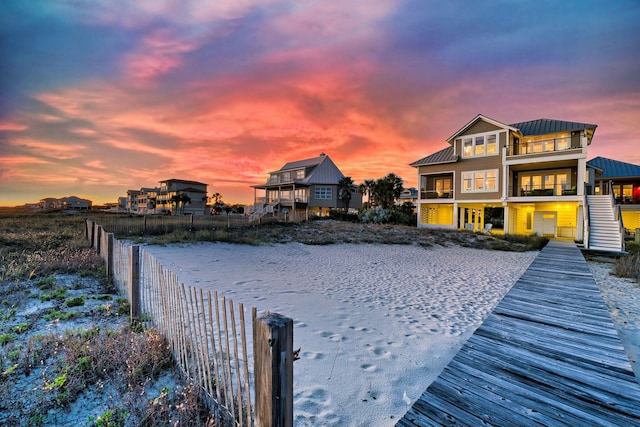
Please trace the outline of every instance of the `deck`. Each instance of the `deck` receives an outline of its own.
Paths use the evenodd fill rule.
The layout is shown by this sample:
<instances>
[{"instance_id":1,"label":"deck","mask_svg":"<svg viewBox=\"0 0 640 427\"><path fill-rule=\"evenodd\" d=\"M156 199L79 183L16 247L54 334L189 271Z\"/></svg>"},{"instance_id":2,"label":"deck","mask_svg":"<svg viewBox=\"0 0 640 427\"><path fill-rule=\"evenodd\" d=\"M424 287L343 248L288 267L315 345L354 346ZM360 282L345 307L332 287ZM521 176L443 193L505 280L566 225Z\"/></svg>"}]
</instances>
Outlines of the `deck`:
<instances>
[{"instance_id":1,"label":"deck","mask_svg":"<svg viewBox=\"0 0 640 427\"><path fill-rule=\"evenodd\" d=\"M396 425L402 427L456 425L481 426L485 425L506 426L564 425L575 426L621 426L640 425L640 388L598 288L581 253L572 242L550 241L518 281L437 378Z\"/></svg>"}]
</instances>

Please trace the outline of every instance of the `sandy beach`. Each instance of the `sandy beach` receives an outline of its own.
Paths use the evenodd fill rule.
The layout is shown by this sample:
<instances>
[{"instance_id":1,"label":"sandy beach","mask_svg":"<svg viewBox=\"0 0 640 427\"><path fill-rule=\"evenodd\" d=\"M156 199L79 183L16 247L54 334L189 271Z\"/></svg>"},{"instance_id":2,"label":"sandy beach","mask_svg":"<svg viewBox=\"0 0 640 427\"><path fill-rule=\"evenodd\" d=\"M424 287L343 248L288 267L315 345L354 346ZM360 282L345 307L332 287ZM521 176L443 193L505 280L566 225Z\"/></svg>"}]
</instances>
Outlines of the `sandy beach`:
<instances>
[{"instance_id":1,"label":"sandy beach","mask_svg":"<svg viewBox=\"0 0 640 427\"><path fill-rule=\"evenodd\" d=\"M191 245L149 246L145 248L187 284L217 291L226 297L255 308L279 313L294 319L294 346L301 349L301 359L294 364L294 413L296 426L392 426L436 377L534 259L538 252L513 253L457 247L424 247L399 245L342 244L323 246L309 246L298 243L259 246L208 243Z\"/></svg>"},{"instance_id":2,"label":"sandy beach","mask_svg":"<svg viewBox=\"0 0 640 427\"><path fill-rule=\"evenodd\" d=\"M538 252L516 253L457 247L355 244L312 246L296 243L256 246L215 243L181 245L149 246L145 249L178 275L183 283L212 290L247 306L279 313L294 319L294 344L301 349L301 359L294 364L294 414L296 426L393 426L454 356L464 343L528 267ZM589 262L637 375L637 358L640 346L640 287L629 279L620 279L609 275L611 263Z\"/></svg>"}]
</instances>

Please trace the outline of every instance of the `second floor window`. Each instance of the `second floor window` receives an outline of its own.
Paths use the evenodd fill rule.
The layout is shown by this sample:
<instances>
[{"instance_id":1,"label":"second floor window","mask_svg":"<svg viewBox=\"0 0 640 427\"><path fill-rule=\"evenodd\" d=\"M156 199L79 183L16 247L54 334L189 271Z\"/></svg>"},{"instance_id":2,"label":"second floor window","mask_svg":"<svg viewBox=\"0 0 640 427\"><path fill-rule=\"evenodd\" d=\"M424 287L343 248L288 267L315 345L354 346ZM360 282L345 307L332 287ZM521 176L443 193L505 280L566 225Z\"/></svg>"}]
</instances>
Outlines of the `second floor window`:
<instances>
[{"instance_id":1,"label":"second floor window","mask_svg":"<svg viewBox=\"0 0 640 427\"><path fill-rule=\"evenodd\" d=\"M296 171L296 179L300 180L305 178L305 173L304 169L302 170L300 170Z\"/></svg>"},{"instance_id":2,"label":"second floor window","mask_svg":"<svg viewBox=\"0 0 640 427\"><path fill-rule=\"evenodd\" d=\"M315 200L316 199L332 199L332 188L330 187L316 187L314 193Z\"/></svg>"},{"instance_id":3,"label":"second floor window","mask_svg":"<svg viewBox=\"0 0 640 427\"><path fill-rule=\"evenodd\" d=\"M498 178L498 170L486 170L482 171L471 171L462 173L462 193L485 192L496 192L498 188L497 186Z\"/></svg>"}]
</instances>

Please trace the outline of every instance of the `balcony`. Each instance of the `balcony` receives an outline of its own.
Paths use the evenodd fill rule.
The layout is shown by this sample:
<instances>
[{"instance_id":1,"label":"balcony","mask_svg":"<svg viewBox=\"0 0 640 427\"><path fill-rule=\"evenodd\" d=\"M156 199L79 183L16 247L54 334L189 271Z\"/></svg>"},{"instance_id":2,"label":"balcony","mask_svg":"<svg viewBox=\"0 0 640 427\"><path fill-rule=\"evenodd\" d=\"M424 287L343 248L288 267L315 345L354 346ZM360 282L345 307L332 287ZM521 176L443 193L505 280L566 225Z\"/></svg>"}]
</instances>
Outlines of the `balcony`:
<instances>
[{"instance_id":1,"label":"balcony","mask_svg":"<svg viewBox=\"0 0 640 427\"><path fill-rule=\"evenodd\" d=\"M429 190L421 190L420 193L420 199L446 199L453 198L453 192L451 191Z\"/></svg>"},{"instance_id":2,"label":"balcony","mask_svg":"<svg viewBox=\"0 0 640 427\"><path fill-rule=\"evenodd\" d=\"M567 136L548 139L515 143L509 146L507 156L520 155L524 155L539 154L565 151L575 149L580 149L581 147L579 138L571 138L571 136Z\"/></svg>"},{"instance_id":3,"label":"balcony","mask_svg":"<svg viewBox=\"0 0 640 427\"><path fill-rule=\"evenodd\" d=\"M531 185L520 188L515 188L511 187L510 193L515 197L539 197L562 196L577 196L577 186L572 186L570 187L566 184L558 184L551 187L547 186L546 187L540 186L531 186Z\"/></svg>"}]
</instances>

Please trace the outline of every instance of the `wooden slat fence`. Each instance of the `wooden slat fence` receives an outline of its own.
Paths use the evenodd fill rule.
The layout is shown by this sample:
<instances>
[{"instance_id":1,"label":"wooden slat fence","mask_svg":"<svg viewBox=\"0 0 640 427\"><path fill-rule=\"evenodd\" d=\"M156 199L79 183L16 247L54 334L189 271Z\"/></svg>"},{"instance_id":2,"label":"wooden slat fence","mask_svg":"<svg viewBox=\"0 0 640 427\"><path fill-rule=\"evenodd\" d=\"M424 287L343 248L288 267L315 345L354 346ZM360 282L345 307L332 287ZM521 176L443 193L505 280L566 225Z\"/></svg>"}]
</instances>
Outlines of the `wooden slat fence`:
<instances>
[{"instance_id":1,"label":"wooden slat fence","mask_svg":"<svg viewBox=\"0 0 640 427\"><path fill-rule=\"evenodd\" d=\"M164 268L158 260L143 250L141 254L141 283L142 319L145 326L152 326L162 333L169 341L174 357L186 375L200 385L210 398L241 426L252 426L252 406L251 402L249 362L247 351L245 309L242 303L235 306L233 301L218 296L217 292L207 291L180 283L176 274Z\"/></svg>"},{"instance_id":2,"label":"wooden slat fence","mask_svg":"<svg viewBox=\"0 0 640 427\"><path fill-rule=\"evenodd\" d=\"M126 216L113 214L101 217L100 222L104 229L119 236L161 235L175 231L187 230L192 231L237 228L249 225L249 220L247 216L239 215L232 215L228 217L226 215L174 216L152 215L130 215Z\"/></svg>"},{"instance_id":3,"label":"wooden slat fence","mask_svg":"<svg viewBox=\"0 0 640 427\"><path fill-rule=\"evenodd\" d=\"M180 283L176 274L162 266L160 262L142 248L114 238L113 233L104 232L102 227L87 219L85 234L107 265L108 274L122 296L127 296L131 304L132 322L135 312L143 326L153 326L168 340L174 357L184 374L198 384L209 398L218 418L233 419L236 425L250 427L259 422L256 418L256 409L251 398L258 402L269 401L268 397L252 395L253 367L248 355L247 347L250 342L255 347L253 335L257 317L255 308L251 308L251 321L253 326L248 333L245 307L215 293ZM289 348L282 367L292 371L293 354ZM274 388L284 390L282 396L292 396L293 392L275 383ZM274 362L266 357L254 363L268 366ZM280 375L266 371L265 376L276 378ZM279 394L271 392L270 396L281 399ZM285 417L292 420L292 410ZM132 306L138 301L139 307ZM135 260L133 254L138 254Z\"/></svg>"}]
</instances>

